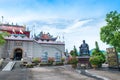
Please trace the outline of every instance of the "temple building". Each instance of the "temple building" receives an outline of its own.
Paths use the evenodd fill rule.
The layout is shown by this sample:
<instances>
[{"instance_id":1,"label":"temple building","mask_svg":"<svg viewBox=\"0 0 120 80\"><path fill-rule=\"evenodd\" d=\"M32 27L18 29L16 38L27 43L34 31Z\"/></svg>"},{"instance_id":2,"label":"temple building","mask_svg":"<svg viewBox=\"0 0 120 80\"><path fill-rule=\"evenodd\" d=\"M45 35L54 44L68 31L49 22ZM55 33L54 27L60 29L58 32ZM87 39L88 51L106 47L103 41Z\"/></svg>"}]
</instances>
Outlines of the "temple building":
<instances>
[{"instance_id":1,"label":"temple building","mask_svg":"<svg viewBox=\"0 0 120 80\"><path fill-rule=\"evenodd\" d=\"M43 56L41 55L47 53L48 56L51 57L55 57L55 55L56 53L61 55L61 56L65 55L63 54L65 50L65 43L60 41L57 41L57 37L54 37L48 33L47 34L42 32L41 32L36 36L34 38L30 38L30 31L28 31L27 32L26 27L17 25L4 24L0 24L0 32L3 31L5 31L9 33L10 35L5 37L6 43L4 45L0 46L0 58L9 58L13 60L22 60L20 59L28 57L30 58L39 57Z\"/></svg>"}]
</instances>

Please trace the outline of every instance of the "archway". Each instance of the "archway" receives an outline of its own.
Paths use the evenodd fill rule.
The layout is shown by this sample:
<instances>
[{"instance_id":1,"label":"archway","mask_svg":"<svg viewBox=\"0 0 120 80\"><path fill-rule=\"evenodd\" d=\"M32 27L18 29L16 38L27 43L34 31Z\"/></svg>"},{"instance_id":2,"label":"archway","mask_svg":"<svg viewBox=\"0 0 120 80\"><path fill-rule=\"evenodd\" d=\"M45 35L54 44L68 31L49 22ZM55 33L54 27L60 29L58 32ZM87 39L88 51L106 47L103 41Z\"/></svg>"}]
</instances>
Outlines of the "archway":
<instances>
[{"instance_id":1,"label":"archway","mask_svg":"<svg viewBox=\"0 0 120 80\"><path fill-rule=\"evenodd\" d=\"M18 48L14 50L14 58L13 56L14 60L21 60L23 52L22 49Z\"/></svg>"}]
</instances>

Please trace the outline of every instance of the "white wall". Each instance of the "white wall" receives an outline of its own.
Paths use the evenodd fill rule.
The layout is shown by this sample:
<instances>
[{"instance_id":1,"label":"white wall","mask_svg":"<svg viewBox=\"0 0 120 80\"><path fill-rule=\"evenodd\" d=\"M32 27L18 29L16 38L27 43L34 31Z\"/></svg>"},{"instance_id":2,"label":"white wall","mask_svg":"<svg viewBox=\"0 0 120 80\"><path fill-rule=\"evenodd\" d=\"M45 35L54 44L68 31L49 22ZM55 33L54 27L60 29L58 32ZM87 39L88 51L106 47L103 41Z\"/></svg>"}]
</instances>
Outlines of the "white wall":
<instances>
[{"instance_id":1,"label":"white wall","mask_svg":"<svg viewBox=\"0 0 120 80\"><path fill-rule=\"evenodd\" d=\"M19 41L22 42L22 45L18 46L19 45L15 45L15 41L7 41L6 45L5 43L6 47L4 46L0 47L0 57L3 56L4 53L4 56L12 58L14 54L13 54L15 49L17 48L21 48L23 51L23 57L25 57L25 53L27 57L41 57L42 54L46 52L47 52L49 57L55 57L55 53L59 53L63 56L64 56L65 46L66 45L62 45L54 44L55 45L51 44L40 44L35 41ZM9 56L5 56L8 54L9 54ZM6 50L5 54L4 51L4 50Z\"/></svg>"}]
</instances>

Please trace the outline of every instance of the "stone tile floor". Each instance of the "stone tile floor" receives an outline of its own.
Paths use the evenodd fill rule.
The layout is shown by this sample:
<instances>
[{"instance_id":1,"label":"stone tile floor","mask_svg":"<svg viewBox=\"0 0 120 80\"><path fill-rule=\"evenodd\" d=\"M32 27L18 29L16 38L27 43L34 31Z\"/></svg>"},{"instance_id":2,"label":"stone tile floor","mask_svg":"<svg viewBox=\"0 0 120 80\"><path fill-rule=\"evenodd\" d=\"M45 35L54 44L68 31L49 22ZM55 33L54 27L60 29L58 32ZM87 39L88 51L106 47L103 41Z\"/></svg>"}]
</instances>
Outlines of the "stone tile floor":
<instances>
[{"instance_id":1,"label":"stone tile floor","mask_svg":"<svg viewBox=\"0 0 120 80\"><path fill-rule=\"evenodd\" d=\"M28 75L29 71L26 69L16 69L18 70L8 71L1 71L0 74L0 80L30 80L28 79L29 77L29 73Z\"/></svg>"},{"instance_id":2,"label":"stone tile floor","mask_svg":"<svg viewBox=\"0 0 120 80\"><path fill-rule=\"evenodd\" d=\"M120 80L120 71L117 69L111 69L105 68L107 69L103 68L100 68L102 69L98 69L94 70L96 69L91 69L87 70L88 72L94 75L103 76L101 77L108 78L105 80Z\"/></svg>"},{"instance_id":3,"label":"stone tile floor","mask_svg":"<svg viewBox=\"0 0 120 80\"><path fill-rule=\"evenodd\" d=\"M0 80L99 80L97 79L89 76L87 76L81 73L82 70L76 70L72 68L70 67L72 66L66 65L64 66L56 66L46 67L42 67L28 68L30 69L22 68L24 69L20 68L14 69L11 71L6 71L2 72L1 70L0 74ZM98 79L100 80L120 80L120 71L116 70L111 70L105 67L106 68L96 69L97 70L93 69L87 69L87 71L91 74L97 75L99 76L106 77L103 79Z\"/></svg>"},{"instance_id":4,"label":"stone tile floor","mask_svg":"<svg viewBox=\"0 0 120 80\"><path fill-rule=\"evenodd\" d=\"M74 70L72 70L68 69L63 66L57 66L55 67L46 67L32 68L29 70L31 71L33 76L33 80L96 80L93 78L91 78L78 73Z\"/></svg>"}]
</instances>

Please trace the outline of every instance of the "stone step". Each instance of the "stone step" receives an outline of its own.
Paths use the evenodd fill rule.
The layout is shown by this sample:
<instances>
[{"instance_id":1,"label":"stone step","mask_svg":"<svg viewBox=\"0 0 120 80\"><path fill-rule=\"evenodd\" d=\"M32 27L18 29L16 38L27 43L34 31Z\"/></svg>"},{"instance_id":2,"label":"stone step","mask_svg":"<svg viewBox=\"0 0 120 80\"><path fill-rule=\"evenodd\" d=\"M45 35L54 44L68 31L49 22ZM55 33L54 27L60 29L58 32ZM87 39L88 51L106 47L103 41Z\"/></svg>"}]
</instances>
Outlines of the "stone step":
<instances>
[{"instance_id":1,"label":"stone step","mask_svg":"<svg viewBox=\"0 0 120 80\"><path fill-rule=\"evenodd\" d=\"M11 71L15 64L15 61L11 61L1 70L4 71Z\"/></svg>"},{"instance_id":2,"label":"stone step","mask_svg":"<svg viewBox=\"0 0 120 80\"><path fill-rule=\"evenodd\" d=\"M16 61L16 62L12 70L16 70L21 69L21 65L20 67L21 63L21 61Z\"/></svg>"}]
</instances>

